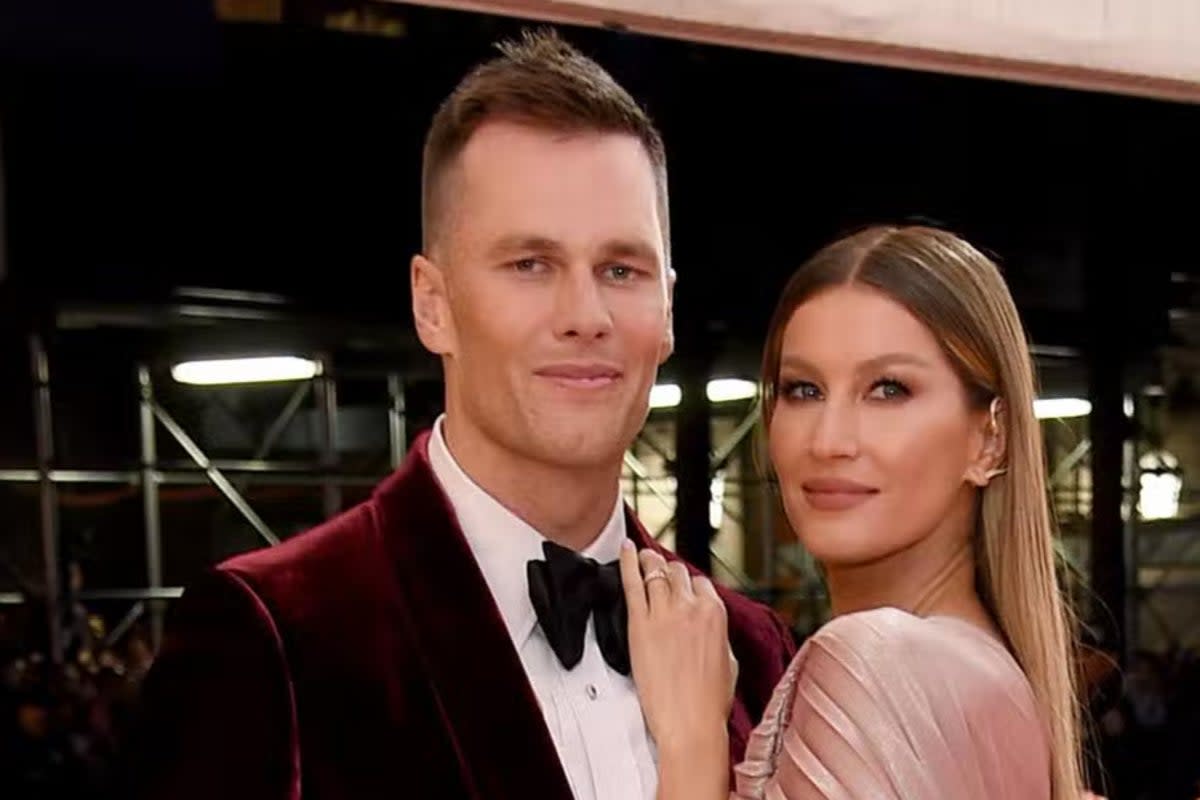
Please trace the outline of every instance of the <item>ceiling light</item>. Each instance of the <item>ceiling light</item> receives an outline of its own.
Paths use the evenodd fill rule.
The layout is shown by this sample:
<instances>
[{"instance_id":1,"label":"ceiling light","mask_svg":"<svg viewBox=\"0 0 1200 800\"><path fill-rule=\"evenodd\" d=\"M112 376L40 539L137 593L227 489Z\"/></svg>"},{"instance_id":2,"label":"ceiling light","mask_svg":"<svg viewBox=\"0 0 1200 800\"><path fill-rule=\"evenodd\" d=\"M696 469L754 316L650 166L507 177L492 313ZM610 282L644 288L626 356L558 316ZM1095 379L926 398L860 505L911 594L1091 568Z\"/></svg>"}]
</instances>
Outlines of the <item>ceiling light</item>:
<instances>
[{"instance_id":1,"label":"ceiling light","mask_svg":"<svg viewBox=\"0 0 1200 800\"><path fill-rule=\"evenodd\" d=\"M1087 399L1066 397L1068 398L1039 398L1034 401L1035 416L1039 419L1056 419L1086 416L1091 413L1091 404Z\"/></svg>"},{"instance_id":2,"label":"ceiling light","mask_svg":"<svg viewBox=\"0 0 1200 800\"><path fill-rule=\"evenodd\" d=\"M758 388L757 383L748 380L731 378L709 380L706 389L708 401L715 403L736 401L755 398Z\"/></svg>"},{"instance_id":3,"label":"ceiling light","mask_svg":"<svg viewBox=\"0 0 1200 800\"><path fill-rule=\"evenodd\" d=\"M682 394L680 387L674 384L659 384L652 387L650 393L649 404L652 409L672 408L678 406L681 400Z\"/></svg>"},{"instance_id":4,"label":"ceiling light","mask_svg":"<svg viewBox=\"0 0 1200 800\"><path fill-rule=\"evenodd\" d=\"M272 382L308 380L319 374L319 364L313 360L290 356L264 357L188 361L174 365L171 370L172 377L179 383L197 385L225 385Z\"/></svg>"}]
</instances>

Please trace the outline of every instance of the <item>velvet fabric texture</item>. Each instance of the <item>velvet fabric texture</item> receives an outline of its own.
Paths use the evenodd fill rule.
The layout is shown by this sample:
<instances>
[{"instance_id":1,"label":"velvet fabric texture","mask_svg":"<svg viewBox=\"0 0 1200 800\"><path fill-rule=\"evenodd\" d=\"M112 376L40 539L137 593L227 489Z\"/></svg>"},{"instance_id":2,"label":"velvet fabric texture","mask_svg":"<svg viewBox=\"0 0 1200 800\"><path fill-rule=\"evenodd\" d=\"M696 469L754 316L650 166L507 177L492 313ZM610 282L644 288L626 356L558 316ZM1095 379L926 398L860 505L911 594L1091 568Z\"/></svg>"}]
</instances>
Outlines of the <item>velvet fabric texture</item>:
<instances>
[{"instance_id":1,"label":"velvet fabric texture","mask_svg":"<svg viewBox=\"0 0 1200 800\"><path fill-rule=\"evenodd\" d=\"M401 468L378 487L370 500L276 547L240 555L216 567L188 589L170 611L164 644L143 686L142 718L130 768L129 796L141 800L397 800L401 798L441 798L570 800L570 790L534 695L487 586L428 462L427 433L418 439ZM741 760L748 736L795 652L791 634L773 612L735 593L718 589L727 605L731 643L741 669L729 724L731 764ZM628 533L641 547L657 547L628 510Z\"/></svg>"}]
</instances>

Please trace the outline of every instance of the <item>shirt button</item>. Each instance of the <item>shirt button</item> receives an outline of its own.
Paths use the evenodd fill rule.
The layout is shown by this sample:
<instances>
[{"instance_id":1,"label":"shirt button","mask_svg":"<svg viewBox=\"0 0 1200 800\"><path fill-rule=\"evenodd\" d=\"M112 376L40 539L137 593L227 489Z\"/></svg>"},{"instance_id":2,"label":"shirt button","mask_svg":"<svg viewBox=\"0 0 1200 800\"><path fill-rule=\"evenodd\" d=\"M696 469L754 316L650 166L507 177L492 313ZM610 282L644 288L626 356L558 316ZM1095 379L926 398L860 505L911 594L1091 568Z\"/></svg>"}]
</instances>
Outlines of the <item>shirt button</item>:
<instances>
[{"instance_id":1,"label":"shirt button","mask_svg":"<svg viewBox=\"0 0 1200 800\"><path fill-rule=\"evenodd\" d=\"M598 695L598 691L594 685L589 684L586 688L586 692L587 696L590 700L596 700Z\"/></svg>"}]
</instances>

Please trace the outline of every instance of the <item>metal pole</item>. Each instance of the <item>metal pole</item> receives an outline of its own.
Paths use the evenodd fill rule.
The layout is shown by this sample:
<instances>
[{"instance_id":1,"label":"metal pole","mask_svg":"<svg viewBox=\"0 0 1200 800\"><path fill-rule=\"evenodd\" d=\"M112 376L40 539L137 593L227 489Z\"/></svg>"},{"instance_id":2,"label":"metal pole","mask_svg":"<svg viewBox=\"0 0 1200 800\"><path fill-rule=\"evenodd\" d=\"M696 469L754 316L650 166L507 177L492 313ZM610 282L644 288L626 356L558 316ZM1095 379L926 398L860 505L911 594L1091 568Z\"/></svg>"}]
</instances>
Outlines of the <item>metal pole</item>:
<instances>
[{"instance_id":1,"label":"metal pole","mask_svg":"<svg viewBox=\"0 0 1200 800\"><path fill-rule=\"evenodd\" d=\"M144 601L137 601L133 605L123 618L115 625L104 640L104 646L111 647L119 641L145 612L146 606Z\"/></svg>"},{"instance_id":2,"label":"metal pole","mask_svg":"<svg viewBox=\"0 0 1200 800\"><path fill-rule=\"evenodd\" d=\"M1127 502L1129 511L1123 533L1123 551L1125 571L1124 580L1126 597L1124 625L1125 663L1129 664L1139 645L1139 612L1141 593L1139 584L1138 553L1140 512L1140 461L1142 436L1138 435L1126 440L1124 448L1124 482L1128 489ZM1134 426L1140 419L1140 403L1136 394L1134 400Z\"/></svg>"},{"instance_id":3,"label":"metal pole","mask_svg":"<svg viewBox=\"0 0 1200 800\"><path fill-rule=\"evenodd\" d=\"M299 384L278 416L266 432L260 445L254 455L253 460L258 461L266 459L278 441L291 423L306 397L311 389L311 382L304 382Z\"/></svg>"},{"instance_id":4,"label":"metal pole","mask_svg":"<svg viewBox=\"0 0 1200 800\"><path fill-rule=\"evenodd\" d=\"M255 468L248 462L234 462L232 467L226 462L209 462L226 475L234 474L240 484L265 484L275 486L309 486L332 482L345 486L373 486L387 476L383 474L347 474L313 472L300 469L267 469ZM141 469L132 471L112 470L50 470L50 478L53 483L87 483L138 486L142 481ZM159 468L155 473L158 484L201 485L212 482L206 471L195 469L168 469L159 461ZM40 472L36 469L19 469L15 470L0 470L0 483L40 483Z\"/></svg>"},{"instance_id":5,"label":"metal pole","mask_svg":"<svg viewBox=\"0 0 1200 800\"><path fill-rule=\"evenodd\" d=\"M184 591L184 587L161 587L157 589L123 589L89 590L80 593L80 598L84 600L100 600L104 601L119 600L172 600L180 598Z\"/></svg>"},{"instance_id":6,"label":"metal pole","mask_svg":"<svg viewBox=\"0 0 1200 800\"><path fill-rule=\"evenodd\" d=\"M162 560L161 517L153 392L153 388L148 368L144 365L138 365L138 377L140 393L139 412L141 456L141 480L147 568L147 586L152 591L162 588ZM151 600L149 604L152 645L156 651L161 646L165 609L161 601Z\"/></svg>"},{"instance_id":7,"label":"metal pole","mask_svg":"<svg viewBox=\"0 0 1200 800\"><path fill-rule=\"evenodd\" d=\"M706 393L708 371L705 354L697 347L695 352L681 354L680 363L680 383L682 395L676 416L676 455L675 464L676 486L676 553L709 576L713 573L710 547L713 531L710 524L709 505L711 498L710 444L711 440L710 417L711 409Z\"/></svg>"},{"instance_id":8,"label":"metal pole","mask_svg":"<svg viewBox=\"0 0 1200 800\"><path fill-rule=\"evenodd\" d=\"M661 445L650 437L643 428L634 439L643 444L662 459L665 464L669 464L673 460L671 454Z\"/></svg>"},{"instance_id":9,"label":"metal pole","mask_svg":"<svg viewBox=\"0 0 1200 800\"><path fill-rule=\"evenodd\" d=\"M748 435L752 433L761 418L761 404L756 402L747 415L738 425L730 435L726 442L721 445L710 457L710 468L714 473L718 470L724 468L726 464L746 439Z\"/></svg>"},{"instance_id":10,"label":"metal pole","mask_svg":"<svg viewBox=\"0 0 1200 800\"><path fill-rule=\"evenodd\" d=\"M1128 425L1123 412L1123 383L1124 351L1112 321L1119 313L1108 314L1112 309L1113 300L1100 300L1092 296L1091 305L1104 304L1102 308L1088 310L1093 315L1103 313L1106 321L1092 320L1094 334L1089 355L1089 398L1092 406L1089 423L1091 440L1092 516L1090 567L1092 586L1100 604L1093 619L1106 627L1123 653L1128 646L1126 623L1126 598L1125 525L1120 511L1125 492L1122 481L1125 470L1124 454ZM1105 270L1106 264L1089 265L1089 271Z\"/></svg>"},{"instance_id":11,"label":"metal pole","mask_svg":"<svg viewBox=\"0 0 1200 800\"><path fill-rule=\"evenodd\" d=\"M337 463L337 409L336 386L332 373L330 360L327 355L320 358L321 373L316 379L316 388L319 407L320 433L320 463L325 471L335 470ZM327 482L322 487L323 509L325 518L331 518L341 511L341 489L332 482Z\"/></svg>"},{"instance_id":12,"label":"metal pole","mask_svg":"<svg viewBox=\"0 0 1200 800\"><path fill-rule=\"evenodd\" d=\"M393 469L399 468L405 456L407 439L406 424L406 400L402 380L398 374L390 373L387 379L388 390L390 401L388 414L389 428L390 462Z\"/></svg>"},{"instance_id":13,"label":"metal pole","mask_svg":"<svg viewBox=\"0 0 1200 800\"><path fill-rule=\"evenodd\" d=\"M154 417L160 422L200 468L204 470L210 482L214 485L258 532L263 539L273 546L279 544L279 539L259 516L218 467L213 464L200 448L183 429L162 407L151 401L150 409ZM161 477L156 473L155 478Z\"/></svg>"},{"instance_id":14,"label":"metal pole","mask_svg":"<svg viewBox=\"0 0 1200 800\"><path fill-rule=\"evenodd\" d=\"M50 657L54 663L61 663L63 656L59 551L59 530L57 492L50 473L54 458L52 416L48 359L41 337L35 334L30 339L32 369L34 380L34 404L38 462L41 530L46 589L45 593Z\"/></svg>"},{"instance_id":15,"label":"metal pole","mask_svg":"<svg viewBox=\"0 0 1200 800\"><path fill-rule=\"evenodd\" d=\"M655 485L647 468L631 451L626 451L623 457L624 464L628 467L636 478L640 478L645 484L647 490L668 510L672 512L669 522L676 518L675 506L670 497Z\"/></svg>"}]
</instances>

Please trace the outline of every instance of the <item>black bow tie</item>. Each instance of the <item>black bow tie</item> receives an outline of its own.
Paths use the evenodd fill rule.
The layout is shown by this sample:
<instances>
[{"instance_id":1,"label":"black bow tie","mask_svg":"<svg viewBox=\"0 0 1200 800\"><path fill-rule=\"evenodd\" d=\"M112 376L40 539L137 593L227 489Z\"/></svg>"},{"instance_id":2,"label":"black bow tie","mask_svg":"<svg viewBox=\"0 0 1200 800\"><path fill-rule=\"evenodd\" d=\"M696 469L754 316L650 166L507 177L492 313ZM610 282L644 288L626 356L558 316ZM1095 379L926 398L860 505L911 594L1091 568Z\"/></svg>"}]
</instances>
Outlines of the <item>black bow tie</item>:
<instances>
[{"instance_id":1,"label":"black bow tie","mask_svg":"<svg viewBox=\"0 0 1200 800\"><path fill-rule=\"evenodd\" d=\"M582 658L588 618L593 615L597 641L604 659L613 669L624 675L630 674L627 632L627 615L618 562L602 564L546 540L543 544L544 561L534 560L527 562L529 595L544 633L560 662L568 669L574 668Z\"/></svg>"}]
</instances>

